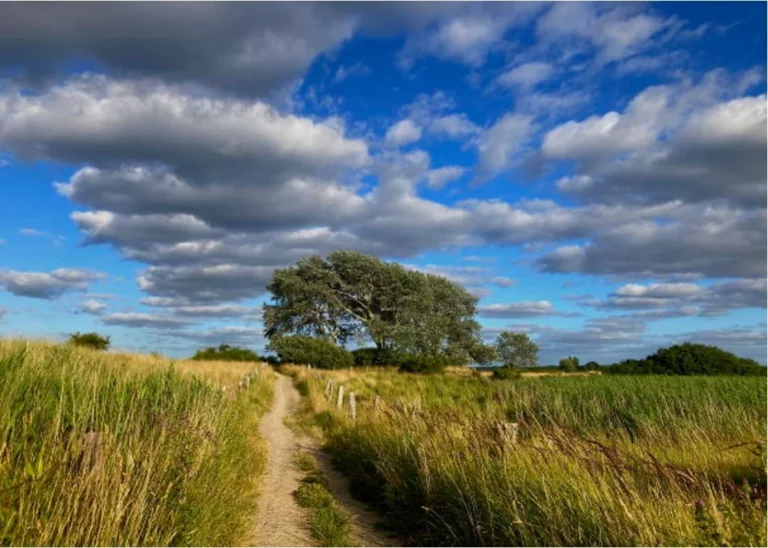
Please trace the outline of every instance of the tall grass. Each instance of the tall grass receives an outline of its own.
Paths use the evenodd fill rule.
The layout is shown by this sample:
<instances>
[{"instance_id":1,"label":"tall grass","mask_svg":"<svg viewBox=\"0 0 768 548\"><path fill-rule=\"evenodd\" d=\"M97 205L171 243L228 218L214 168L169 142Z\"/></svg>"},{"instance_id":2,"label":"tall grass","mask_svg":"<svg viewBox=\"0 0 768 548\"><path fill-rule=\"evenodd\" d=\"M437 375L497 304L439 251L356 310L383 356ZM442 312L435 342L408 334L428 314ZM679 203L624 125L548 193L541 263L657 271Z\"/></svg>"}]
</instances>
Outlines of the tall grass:
<instances>
[{"instance_id":1,"label":"tall grass","mask_svg":"<svg viewBox=\"0 0 768 548\"><path fill-rule=\"evenodd\" d=\"M73 347L5 340L0 343L0 545L225 545L239 543L248 534L260 470L264 463L264 453L255 435L258 416L268 403L271 392L271 374L266 373L252 381L248 390L224 389L188 364L174 367L166 360L90 351ZM242 371L230 371L231 381Z\"/></svg>"},{"instance_id":2,"label":"tall grass","mask_svg":"<svg viewBox=\"0 0 768 548\"><path fill-rule=\"evenodd\" d=\"M415 543L452 545L765 545L765 499L766 385L761 378L584 377L538 378L495 382L481 378L450 376L415 377L387 371L311 374L295 369L325 435L326 445L344 471L349 472L359 494L374 502ZM353 421L327 404L323 393L327 377L358 395L358 419ZM520 428L515 442L505 435L505 426L513 421ZM376 412L371 403L376 394L386 403Z\"/></svg>"}]
</instances>

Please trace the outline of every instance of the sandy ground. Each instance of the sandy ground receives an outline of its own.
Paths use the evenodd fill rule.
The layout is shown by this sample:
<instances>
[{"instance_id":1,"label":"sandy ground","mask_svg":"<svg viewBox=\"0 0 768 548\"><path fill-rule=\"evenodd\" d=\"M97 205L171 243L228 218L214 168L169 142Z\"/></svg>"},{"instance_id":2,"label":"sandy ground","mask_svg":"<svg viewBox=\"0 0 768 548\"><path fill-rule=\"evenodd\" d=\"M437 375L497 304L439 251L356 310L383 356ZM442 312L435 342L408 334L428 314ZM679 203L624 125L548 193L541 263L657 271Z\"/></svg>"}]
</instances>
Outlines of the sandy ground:
<instances>
[{"instance_id":1,"label":"sandy ground","mask_svg":"<svg viewBox=\"0 0 768 548\"><path fill-rule=\"evenodd\" d=\"M304 474L295 466L294 457L299 448L315 456L328 482L330 490L339 504L352 519L352 544L360 546L397 546L397 540L390 539L374 529L374 525L379 519L375 513L367 510L350 495L346 478L332 467L328 456L322 452L315 441L307 438L300 438L284 424L285 419L299 402L300 396L289 377L279 374L275 383L273 407L263 418L260 428L261 434L269 446L269 460L256 519L254 541L254 546L317 546L316 542L311 537L307 523L307 512L297 504L294 495Z\"/></svg>"}]
</instances>

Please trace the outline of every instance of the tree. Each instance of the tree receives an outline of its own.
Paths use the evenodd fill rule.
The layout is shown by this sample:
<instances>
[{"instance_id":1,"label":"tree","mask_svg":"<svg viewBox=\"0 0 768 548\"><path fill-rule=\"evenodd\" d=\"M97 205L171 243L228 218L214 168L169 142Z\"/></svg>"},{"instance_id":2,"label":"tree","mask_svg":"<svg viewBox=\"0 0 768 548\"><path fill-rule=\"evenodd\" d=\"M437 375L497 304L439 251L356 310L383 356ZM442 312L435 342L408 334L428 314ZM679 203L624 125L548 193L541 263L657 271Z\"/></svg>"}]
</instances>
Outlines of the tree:
<instances>
[{"instance_id":1,"label":"tree","mask_svg":"<svg viewBox=\"0 0 768 548\"><path fill-rule=\"evenodd\" d=\"M259 356L250 349L227 345L222 343L219 347L211 347L203 349L197 351L191 359L198 361L261 361Z\"/></svg>"},{"instance_id":2,"label":"tree","mask_svg":"<svg viewBox=\"0 0 768 548\"><path fill-rule=\"evenodd\" d=\"M570 356L560 360L559 365L560 369L566 372L575 372L579 367L579 359L575 356Z\"/></svg>"},{"instance_id":3,"label":"tree","mask_svg":"<svg viewBox=\"0 0 768 548\"><path fill-rule=\"evenodd\" d=\"M86 333L75 332L69 335L68 343L97 350L107 350L111 343L110 337L100 335L94 332Z\"/></svg>"},{"instance_id":4,"label":"tree","mask_svg":"<svg viewBox=\"0 0 768 548\"><path fill-rule=\"evenodd\" d=\"M496 352L498 357L502 362L503 366L522 367L532 367L538 365L538 357L539 347L526 333L519 333L504 331L496 338Z\"/></svg>"},{"instance_id":5,"label":"tree","mask_svg":"<svg viewBox=\"0 0 768 548\"><path fill-rule=\"evenodd\" d=\"M317 256L302 259L293 267L276 269L267 288L272 293L272 303L264 305L264 320L267 338L295 335L319 337L342 346L354 338L368 338L375 343L376 348L392 350L403 354L448 356L454 363L466 363L474 359L473 353L478 350L480 325L474 319L477 299L461 286L442 277L407 269L401 265L352 251L335 251L324 259Z\"/></svg>"},{"instance_id":6,"label":"tree","mask_svg":"<svg viewBox=\"0 0 768 548\"><path fill-rule=\"evenodd\" d=\"M766 375L766 367L759 364L754 360L743 358L714 346L687 342L682 344L660 349L655 353L641 360L627 360L604 369L607 373L618 374L653 374L676 375Z\"/></svg>"},{"instance_id":7,"label":"tree","mask_svg":"<svg viewBox=\"0 0 768 548\"><path fill-rule=\"evenodd\" d=\"M589 361L584 365L584 369L588 371L596 371L600 369L600 366L598 362L593 361Z\"/></svg>"}]
</instances>

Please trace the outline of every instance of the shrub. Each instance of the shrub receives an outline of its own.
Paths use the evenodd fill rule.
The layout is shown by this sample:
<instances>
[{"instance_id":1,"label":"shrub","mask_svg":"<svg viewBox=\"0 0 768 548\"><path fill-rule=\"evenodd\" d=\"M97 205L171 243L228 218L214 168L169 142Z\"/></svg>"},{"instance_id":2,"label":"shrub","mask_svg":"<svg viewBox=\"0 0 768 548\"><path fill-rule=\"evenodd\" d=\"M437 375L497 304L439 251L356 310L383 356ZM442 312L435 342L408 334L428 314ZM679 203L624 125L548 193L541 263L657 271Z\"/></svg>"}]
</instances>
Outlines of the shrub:
<instances>
[{"instance_id":1,"label":"shrub","mask_svg":"<svg viewBox=\"0 0 768 548\"><path fill-rule=\"evenodd\" d=\"M579 367L579 361L577 357L573 356L568 357L560 360L559 365L560 369L566 372L572 372L576 371Z\"/></svg>"},{"instance_id":2,"label":"shrub","mask_svg":"<svg viewBox=\"0 0 768 548\"><path fill-rule=\"evenodd\" d=\"M493 371L493 378L499 380L504 380L521 378L521 373L520 368L508 364L503 366L495 368Z\"/></svg>"},{"instance_id":3,"label":"shrub","mask_svg":"<svg viewBox=\"0 0 768 548\"><path fill-rule=\"evenodd\" d=\"M355 366L376 366L399 365L403 357L392 349L382 349L375 347L365 347L352 351Z\"/></svg>"},{"instance_id":4,"label":"shrub","mask_svg":"<svg viewBox=\"0 0 768 548\"><path fill-rule=\"evenodd\" d=\"M192 360L207 361L260 361L259 355L249 349L222 344L219 347L211 347L196 351L195 355L191 358Z\"/></svg>"},{"instance_id":5,"label":"shrub","mask_svg":"<svg viewBox=\"0 0 768 548\"><path fill-rule=\"evenodd\" d=\"M352 354L348 351L327 340L305 336L295 335L275 337L270 341L270 348L276 352L281 362L309 365L325 369L334 369L349 368L354 366L354 360Z\"/></svg>"},{"instance_id":6,"label":"shrub","mask_svg":"<svg viewBox=\"0 0 768 548\"><path fill-rule=\"evenodd\" d=\"M600 364L594 361L589 361L584 365L584 369L588 371L596 371L600 369Z\"/></svg>"},{"instance_id":7,"label":"shrub","mask_svg":"<svg viewBox=\"0 0 768 548\"><path fill-rule=\"evenodd\" d=\"M403 359L398 370L402 372L425 374L432 373L438 373L443 372L446 366L450 365L450 361L446 356L411 356Z\"/></svg>"},{"instance_id":8,"label":"shrub","mask_svg":"<svg viewBox=\"0 0 768 548\"><path fill-rule=\"evenodd\" d=\"M740 357L714 346L691 343L684 343L667 348L660 349L655 353L641 360L627 360L606 368L607 373L618 374L653 374L676 375L766 375L766 367L762 366L753 360Z\"/></svg>"},{"instance_id":9,"label":"shrub","mask_svg":"<svg viewBox=\"0 0 768 548\"><path fill-rule=\"evenodd\" d=\"M75 333L70 334L68 341L69 343L77 346L86 347L97 350L107 350L111 343L110 337L100 335L94 332L84 333L75 332Z\"/></svg>"}]
</instances>

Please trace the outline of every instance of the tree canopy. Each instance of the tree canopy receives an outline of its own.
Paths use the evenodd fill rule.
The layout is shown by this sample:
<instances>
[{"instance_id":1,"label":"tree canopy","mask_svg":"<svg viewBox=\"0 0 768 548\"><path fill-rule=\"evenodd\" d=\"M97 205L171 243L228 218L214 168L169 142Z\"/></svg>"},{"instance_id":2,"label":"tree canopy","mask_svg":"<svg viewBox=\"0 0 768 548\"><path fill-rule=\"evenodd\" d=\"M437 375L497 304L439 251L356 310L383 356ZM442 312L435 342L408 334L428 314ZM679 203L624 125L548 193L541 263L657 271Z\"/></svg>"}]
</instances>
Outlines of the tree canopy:
<instances>
[{"instance_id":1,"label":"tree canopy","mask_svg":"<svg viewBox=\"0 0 768 548\"><path fill-rule=\"evenodd\" d=\"M217 347L210 347L203 349L197 350L191 359L198 361L260 361L260 357L254 352L249 349L222 344Z\"/></svg>"},{"instance_id":2,"label":"tree canopy","mask_svg":"<svg viewBox=\"0 0 768 548\"><path fill-rule=\"evenodd\" d=\"M296 266L275 270L268 286L273 302L264 306L264 321L268 338L290 335L302 335L319 337L343 346L352 339L371 339L379 350L387 349L414 355L447 356L456 363L466 363L474 359L474 354L483 350L479 337L480 326L474 318L478 299L461 286L442 277L407 269L401 265L383 261L375 257L351 251L335 251L325 258L314 256L300 260Z\"/></svg>"},{"instance_id":3,"label":"tree canopy","mask_svg":"<svg viewBox=\"0 0 768 548\"><path fill-rule=\"evenodd\" d=\"M504 331L496 338L496 354L501 361L503 366L510 367L532 367L538 365L538 357L539 347L527 334Z\"/></svg>"},{"instance_id":4,"label":"tree canopy","mask_svg":"<svg viewBox=\"0 0 768 548\"><path fill-rule=\"evenodd\" d=\"M655 374L678 375L766 375L766 367L762 366L753 360L740 357L714 346L693 343L689 342L661 349L641 360L627 360L611 366L606 369L608 373L619 374Z\"/></svg>"},{"instance_id":5,"label":"tree canopy","mask_svg":"<svg viewBox=\"0 0 768 548\"><path fill-rule=\"evenodd\" d=\"M85 347L97 350L106 350L110 347L111 343L110 337L101 335L95 332L85 333L76 332L69 335L68 342L73 345Z\"/></svg>"}]
</instances>

